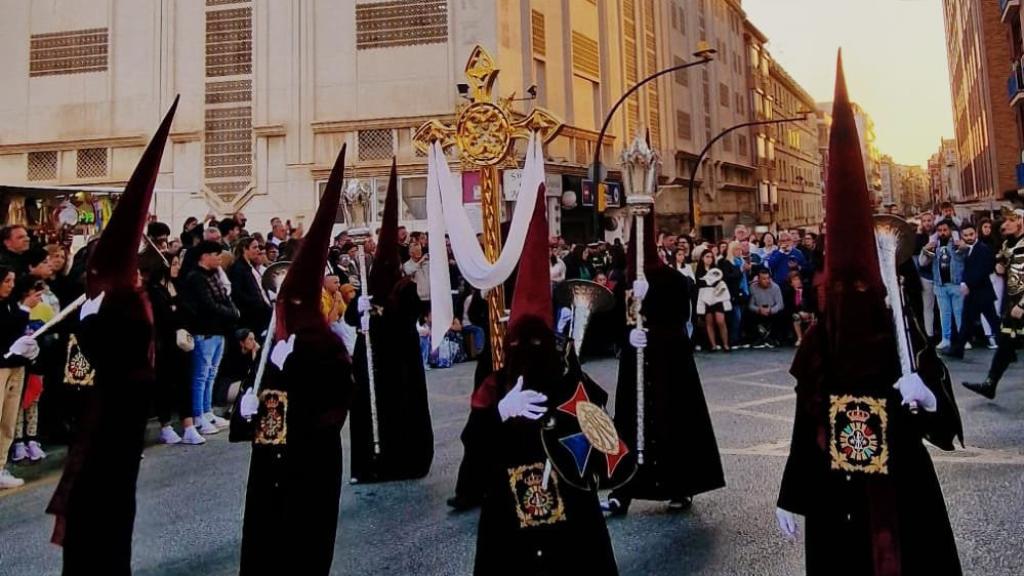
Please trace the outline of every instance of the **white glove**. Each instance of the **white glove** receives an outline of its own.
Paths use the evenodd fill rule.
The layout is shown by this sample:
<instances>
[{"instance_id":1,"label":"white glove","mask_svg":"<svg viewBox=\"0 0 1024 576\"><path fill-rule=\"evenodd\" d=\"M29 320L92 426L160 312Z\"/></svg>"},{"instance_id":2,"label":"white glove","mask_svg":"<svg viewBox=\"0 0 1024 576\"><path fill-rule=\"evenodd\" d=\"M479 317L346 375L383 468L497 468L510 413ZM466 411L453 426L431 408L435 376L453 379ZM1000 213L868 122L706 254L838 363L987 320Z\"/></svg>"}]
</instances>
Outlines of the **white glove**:
<instances>
[{"instance_id":1,"label":"white glove","mask_svg":"<svg viewBox=\"0 0 1024 576\"><path fill-rule=\"evenodd\" d=\"M360 327L361 331L366 332L370 330L370 316L365 314L361 316L360 323Z\"/></svg>"},{"instance_id":2,"label":"white glove","mask_svg":"<svg viewBox=\"0 0 1024 576\"><path fill-rule=\"evenodd\" d=\"M5 358L14 355L20 356L30 360L35 360L39 353L39 346L35 339L29 336L22 336L15 341L5 356Z\"/></svg>"},{"instance_id":3,"label":"white glove","mask_svg":"<svg viewBox=\"0 0 1024 576\"><path fill-rule=\"evenodd\" d=\"M647 347L647 338L646 331L634 328L634 329L630 331L629 340L630 345L639 349Z\"/></svg>"},{"instance_id":4,"label":"white glove","mask_svg":"<svg viewBox=\"0 0 1024 576\"><path fill-rule=\"evenodd\" d=\"M925 385L923 381L917 373L911 373L901 377L897 385L901 394L903 399L902 404L906 406L910 406L912 410L916 407L920 407L929 412L935 412L937 409L937 399L933 392Z\"/></svg>"},{"instance_id":5,"label":"white glove","mask_svg":"<svg viewBox=\"0 0 1024 576\"><path fill-rule=\"evenodd\" d=\"M798 529L795 515L788 511L778 508L776 510L776 518L778 523L778 527L782 535L789 540L794 540L797 535Z\"/></svg>"},{"instance_id":6,"label":"white glove","mask_svg":"<svg viewBox=\"0 0 1024 576\"><path fill-rule=\"evenodd\" d=\"M83 320L89 316L98 312L105 296L105 290L94 298L86 300L82 305L80 312L80 320Z\"/></svg>"},{"instance_id":7,"label":"white glove","mask_svg":"<svg viewBox=\"0 0 1024 576\"><path fill-rule=\"evenodd\" d=\"M296 337L293 333L287 340L278 341L273 348L270 357L272 363L283 371L283 367L289 355L292 353Z\"/></svg>"},{"instance_id":8,"label":"white glove","mask_svg":"<svg viewBox=\"0 0 1024 576\"><path fill-rule=\"evenodd\" d=\"M514 388L510 390L498 404L498 410L503 422L514 417L524 417L530 420L537 420L546 413L547 408L541 404L547 401L547 397L543 394L532 390L523 390L523 377L520 375Z\"/></svg>"},{"instance_id":9,"label":"white glove","mask_svg":"<svg viewBox=\"0 0 1024 576\"><path fill-rule=\"evenodd\" d=\"M267 296L269 301L271 302L275 302L277 298L277 292L272 290L267 290Z\"/></svg>"},{"instance_id":10,"label":"white glove","mask_svg":"<svg viewBox=\"0 0 1024 576\"><path fill-rule=\"evenodd\" d=\"M364 314L372 309L371 297L367 296L359 296L357 303L357 309L360 314Z\"/></svg>"},{"instance_id":11,"label":"white glove","mask_svg":"<svg viewBox=\"0 0 1024 576\"><path fill-rule=\"evenodd\" d=\"M258 412L259 404L259 400L255 392L255 388L252 387L245 393L240 402L239 412L242 417L248 421Z\"/></svg>"},{"instance_id":12,"label":"white glove","mask_svg":"<svg viewBox=\"0 0 1024 576\"><path fill-rule=\"evenodd\" d=\"M634 282L633 287L633 297L640 301L643 301L649 289L649 283L645 280L639 279Z\"/></svg>"}]
</instances>

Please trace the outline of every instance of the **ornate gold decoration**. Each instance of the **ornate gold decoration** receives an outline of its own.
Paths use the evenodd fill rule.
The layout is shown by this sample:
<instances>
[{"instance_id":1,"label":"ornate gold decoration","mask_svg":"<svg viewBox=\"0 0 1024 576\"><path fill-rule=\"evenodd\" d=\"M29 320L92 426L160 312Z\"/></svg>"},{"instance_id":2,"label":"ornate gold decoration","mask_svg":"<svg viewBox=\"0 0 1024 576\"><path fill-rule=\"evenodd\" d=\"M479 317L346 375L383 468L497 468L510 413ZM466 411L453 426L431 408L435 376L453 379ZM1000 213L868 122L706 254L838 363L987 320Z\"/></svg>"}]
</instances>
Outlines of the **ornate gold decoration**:
<instances>
[{"instance_id":1,"label":"ornate gold decoration","mask_svg":"<svg viewBox=\"0 0 1024 576\"><path fill-rule=\"evenodd\" d=\"M601 453L614 456L618 454L620 450L619 438L613 422L606 412L593 403L582 401L576 404L577 415L582 432L593 447Z\"/></svg>"},{"instance_id":2,"label":"ornate gold decoration","mask_svg":"<svg viewBox=\"0 0 1024 576\"><path fill-rule=\"evenodd\" d=\"M287 392L273 389L264 389L259 392L260 405L257 417L257 424L255 432L254 443L258 445L287 445L287 414L288 396Z\"/></svg>"},{"instance_id":3,"label":"ornate gold decoration","mask_svg":"<svg viewBox=\"0 0 1024 576\"><path fill-rule=\"evenodd\" d=\"M515 94L494 101L492 89L500 70L496 67L493 58L479 45L474 48L466 64L465 75L470 88L469 99L457 106L454 126L436 119L428 121L419 127L413 137L415 148L425 155L434 141L439 142L444 149L458 148L464 171L475 169L480 170L481 202L485 255L492 264L498 259L501 249L500 220L500 195L498 191L498 168L518 166L512 153L516 139L528 139L532 132L537 131L545 143L553 139L562 127L562 122L551 113L541 108L535 108L524 116L515 112L511 105L516 101ZM492 354L492 365L496 370L503 365L504 326L501 320L505 310L504 292L499 286L488 293L490 339Z\"/></svg>"},{"instance_id":4,"label":"ornate gold decoration","mask_svg":"<svg viewBox=\"0 0 1024 576\"><path fill-rule=\"evenodd\" d=\"M554 524L566 520L564 503L559 493L557 475L550 474L546 488L543 481L544 469L544 463L535 463L508 469L510 485L515 501L516 511L521 528L527 528Z\"/></svg>"}]
</instances>

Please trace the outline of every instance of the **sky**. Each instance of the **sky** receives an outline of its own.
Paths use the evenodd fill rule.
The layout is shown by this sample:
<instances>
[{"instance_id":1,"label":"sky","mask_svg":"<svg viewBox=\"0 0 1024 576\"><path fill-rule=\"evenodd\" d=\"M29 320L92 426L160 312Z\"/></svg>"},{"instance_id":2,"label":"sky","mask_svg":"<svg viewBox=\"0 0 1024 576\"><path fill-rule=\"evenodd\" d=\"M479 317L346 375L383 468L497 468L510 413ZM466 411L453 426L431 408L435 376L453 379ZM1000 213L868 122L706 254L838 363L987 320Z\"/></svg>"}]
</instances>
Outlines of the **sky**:
<instances>
[{"instance_id":1,"label":"sky","mask_svg":"<svg viewBox=\"0 0 1024 576\"><path fill-rule=\"evenodd\" d=\"M836 50L842 46L847 83L851 99L861 105L873 118L877 135L876 145L882 154L889 154L897 163L924 165L932 154L938 150L941 138L953 136L952 112L941 0L741 0L748 19L768 37L770 53L805 90L819 102L833 100Z\"/></svg>"}]
</instances>

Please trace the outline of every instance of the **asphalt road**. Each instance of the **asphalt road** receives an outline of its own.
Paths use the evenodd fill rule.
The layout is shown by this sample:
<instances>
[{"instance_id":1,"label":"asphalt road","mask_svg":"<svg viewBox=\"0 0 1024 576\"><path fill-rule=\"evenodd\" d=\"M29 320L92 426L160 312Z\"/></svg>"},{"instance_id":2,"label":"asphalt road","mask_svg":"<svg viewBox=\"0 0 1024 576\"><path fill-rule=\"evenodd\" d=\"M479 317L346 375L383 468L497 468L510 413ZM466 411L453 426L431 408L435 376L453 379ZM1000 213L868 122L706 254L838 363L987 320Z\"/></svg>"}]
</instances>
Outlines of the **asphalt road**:
<instances>
[{"instance_id":1,"label":"asphalt road","mask_svg":"<svg viewBox=\"0 0 1024 576\"><path fill-rule=\"evenodd\" d=\"M788 370L792 349L698 356L699 365L723 457L728 488L697 498L691 512L672 515L662 504L635 502L628 517L608 521L621 573L630 576L697 574L712 576L803 574L803 546L785 541L776 534L773 510L789 442L794 396ZM477 513L450 514L444 501L451 493L462 450L458 438L467 414L473 367L465 363L451 370L435 370L428 375L437 454L431 474L421 481L344 487L333 575L463 575L472 572ZM229 444L223 432L201 447L155 446L147 450L140 477L134 553L135 575L225 576L236 572L243 496L250 448ZM957 394L964 417L968 448L951 454L937 453L935 459L966 574L981 576L1018 576L1024 573L1024 369L1015 367L1008 373L996 402L989 402L958 387ZM0 575L59 575L60 551L47 542L53 521L43 511L57 480L50 471L21 489L0 494ZM984 374L991 353L974 350L966 361L952 364L955 381ZM613 391L617 364L609 359L589 362L584 367L608 390Z\"/></svg>"}]
</instances>

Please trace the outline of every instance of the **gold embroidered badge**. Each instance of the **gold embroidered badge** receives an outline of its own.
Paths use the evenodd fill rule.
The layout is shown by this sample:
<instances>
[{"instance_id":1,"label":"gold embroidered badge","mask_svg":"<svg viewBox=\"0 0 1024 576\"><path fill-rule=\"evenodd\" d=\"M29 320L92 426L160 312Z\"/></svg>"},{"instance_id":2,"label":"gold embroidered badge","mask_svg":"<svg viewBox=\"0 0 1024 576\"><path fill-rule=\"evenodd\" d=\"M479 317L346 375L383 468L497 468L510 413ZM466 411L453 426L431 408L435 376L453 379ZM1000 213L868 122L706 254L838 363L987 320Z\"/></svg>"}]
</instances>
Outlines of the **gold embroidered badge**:
<instances>
[{"instance_id":1,"label":"gold embroidered badge","mask_svg":"<svg viewBox=\"0 0 1024 576\"><path fill-rule=\"evenodd\" d=\"M70 385L75 386L94 386L95 371L88 360L81 351L75 335L71 334L68 341L67 358L65 368L65 382Z\"/></svg>"},{"instance_id":2,"label":"gold embroidered badge","mask_svg":"<svg viewBox=\"0 0 1024 576\"><path fill-rule=\"evenodd\" d=\"M830 446L831 466L833 470L871 474L888 474L887 415L885 400L871 397L840 396L832 395L830 399Z\"/></svg>"},{"instance_id":3,"label":"gold embroidered badge","mask_svg":"<svg viewBox=\"0 0 1024 576\"><path fill-rule=\"evenodd\" d=\"M520 524L520 528L526 528L554 524L566 520L564 505L558 490L557 474L550 474L547 487L543 486L544 463L536 463L508 469L510 485L515 501L517 514Z\"/></svg>"},{"instance_id":4,"label":"gold embroidered badge","mask_svg":"<svg viewBox=\"0 0 1024 576\"><path fill-rule=\"evenodd\" d=\"M254 439L254 444L269 445L285 445L287 440L287 422L286 418L288 401L287 392L277 390L267 389L260 392L260 405L257 424Z\"/></svg>"}]
</instances>

